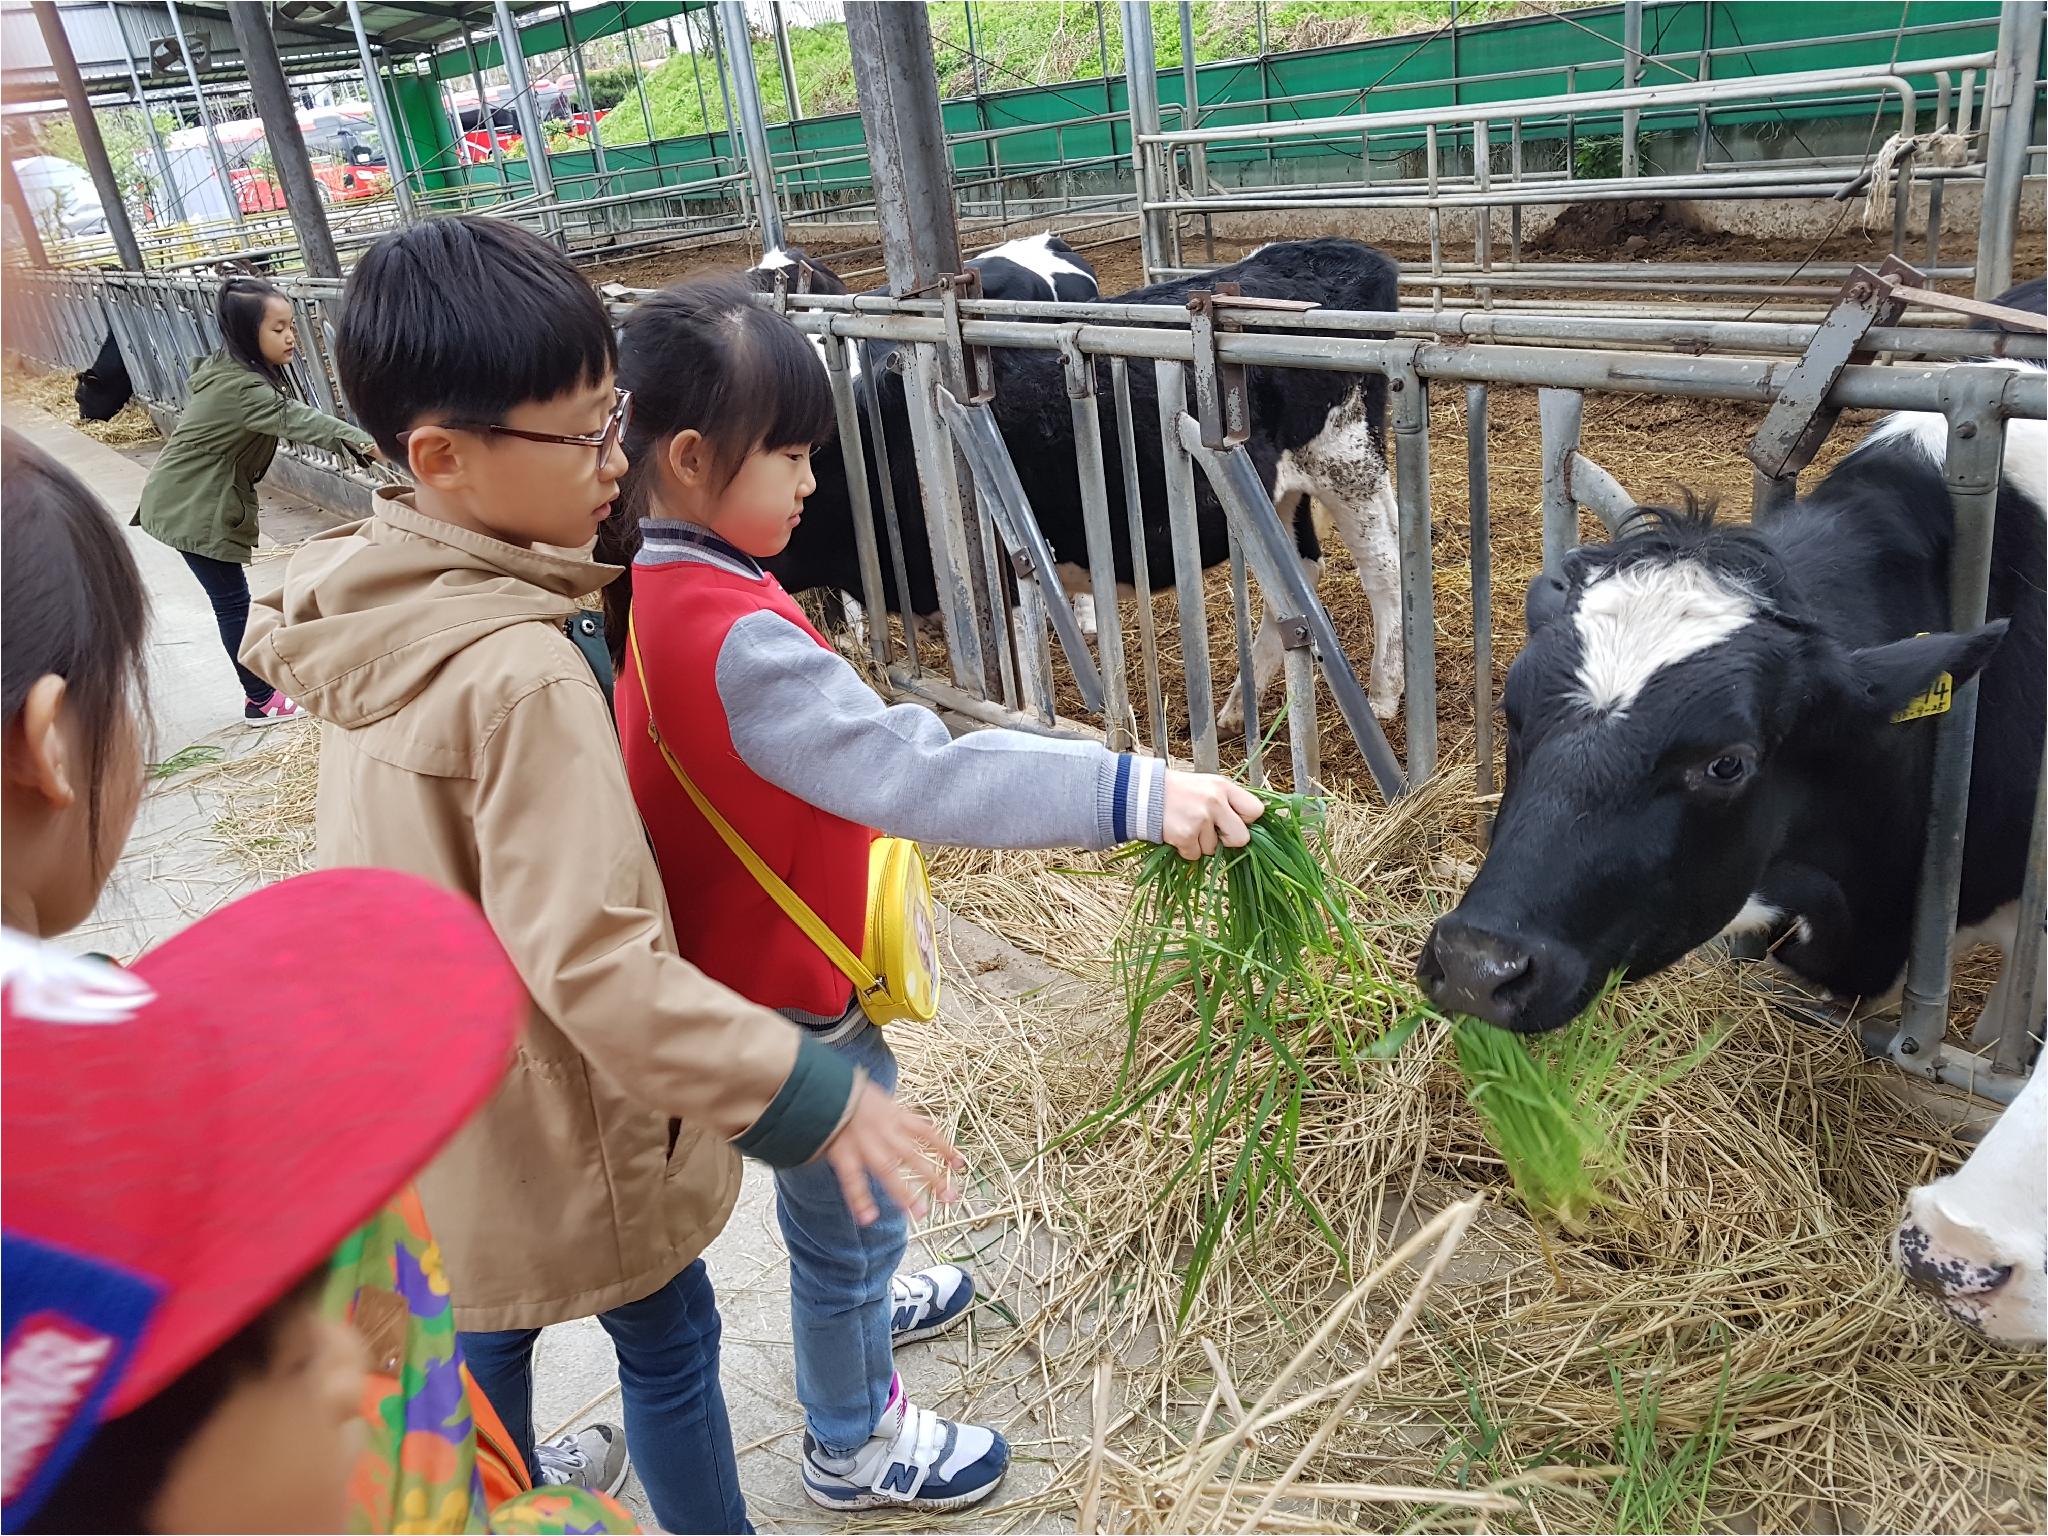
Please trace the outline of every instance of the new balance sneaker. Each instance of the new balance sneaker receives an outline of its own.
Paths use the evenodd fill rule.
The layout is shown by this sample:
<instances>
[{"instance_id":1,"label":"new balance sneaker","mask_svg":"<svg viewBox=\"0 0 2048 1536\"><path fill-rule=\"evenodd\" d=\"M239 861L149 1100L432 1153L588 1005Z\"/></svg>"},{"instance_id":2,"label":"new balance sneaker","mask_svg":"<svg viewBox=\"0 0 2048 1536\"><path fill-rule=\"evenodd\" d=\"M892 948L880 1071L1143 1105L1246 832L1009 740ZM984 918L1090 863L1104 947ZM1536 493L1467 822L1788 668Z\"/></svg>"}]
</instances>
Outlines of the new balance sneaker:
<instances>
[{"instance_id":1,"label":"new balance sneaker","mask_svg":"<svg viewBox=\"0 0 2048 1536\"><path fill-rule=\"evenodd\" d=\"M895 1345L919 1342L946 1332L966 1317L976 1297L972 1276L956 1265L938 1265L910 1275L896 1275L891 1282L891 1341Z\"/></svg>"},{"instance_id":2,"label":"new balance sneaker","mask_svg":"<svg viewBox=\"0 0 2048 1536\"><path fill-rule=\"evenodd\" d=\"M805 1434L803 1477L807 1495L821 1507L847 1511L886 1508L922 1511L955 1510L978 1504L994 1493L1006 1474L1011 1452L1002 1436L989 1428L955 1422L908 1404L899 1376L892 1384L888 1408L871 1439L850 1457L827 1457L809 1434Z\"/></svg>"},{"instance_id":3,"label":"new balance sneaker","mask_svg":"<svg viewBox=\"0 0 2048 1536\"><path fill-rule=\"evenodd\" d=\"M249 728L260 728L305 718L303 710L280 689L275 689L266 701L245 701L244 722Z\"/></svg>"},{"instance_id":4,"label":"new balance sneaker","mask_svg":"<svg viewBox=\"0 0 2048 1536\"><path fill-rule=\"evenodd\" d=\"M616 1495L627 1479L629 1464L623 1431L616 1425L596 1422L535 1447L536 1483L541 1486L574 1486L609 1495Z\"/></svg>"}]
</instances>

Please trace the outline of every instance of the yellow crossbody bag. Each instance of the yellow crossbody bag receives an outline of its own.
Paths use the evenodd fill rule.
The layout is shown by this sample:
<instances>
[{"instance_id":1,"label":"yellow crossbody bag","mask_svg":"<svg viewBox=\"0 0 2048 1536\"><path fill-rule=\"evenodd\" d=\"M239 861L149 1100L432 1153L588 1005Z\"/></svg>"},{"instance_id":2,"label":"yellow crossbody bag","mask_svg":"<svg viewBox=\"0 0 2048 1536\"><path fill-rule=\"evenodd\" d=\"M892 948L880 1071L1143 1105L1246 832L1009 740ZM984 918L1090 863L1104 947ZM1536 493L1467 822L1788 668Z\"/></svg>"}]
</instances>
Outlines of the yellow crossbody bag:
<instances>
[{"instance_id":1,"label":"yellow crossbody bag","mask_svg":"<svg viewBox=\"0 0 2048 1536\"><path fill-rule=\"evenodd\" d=\"M700 791L660 735L646 684L648 674L630 618L627 638L648 699L648 733L675 778L719 837L769 896L853 984L863 1011L877 1027L905 1019L924 1023L936 1016L941 990L934 906L924 859L914 840L879 836L871 846L862 955L856 957L812 908L770 868Z\"/></svg>"}]
</instances>

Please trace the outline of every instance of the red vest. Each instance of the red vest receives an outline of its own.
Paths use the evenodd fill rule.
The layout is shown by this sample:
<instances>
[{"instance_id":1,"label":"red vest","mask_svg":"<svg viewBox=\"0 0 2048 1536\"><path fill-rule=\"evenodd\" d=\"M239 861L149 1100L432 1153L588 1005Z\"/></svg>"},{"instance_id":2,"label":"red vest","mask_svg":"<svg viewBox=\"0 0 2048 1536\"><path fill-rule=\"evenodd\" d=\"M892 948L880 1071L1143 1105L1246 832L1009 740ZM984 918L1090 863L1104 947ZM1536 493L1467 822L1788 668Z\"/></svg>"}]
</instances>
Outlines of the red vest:
<instances>
[{"instance_id":1,"label":"red vest","mask_svg":"<svg viewBox=\"0 0 2048 1536\"><path fill-rule=\"evenodd\" d=\"M863 943L871 830L823 811L758 776L737 754L716 684L716 663L731 627L744 616L763 609L779 614L822 645L826 643L772 576L758 581L692 560L634 568L633 614L640 652L652 681L653 711L667 745L701 792L771 869L778 873L857 955ZM681 954L708 975L763 1006L837 1020L851 1001L852 984L778 907L695 808L647 733L648 693L630 652L616 688L616 713L629 780L657 856Z\"/></svg>"}]
</instances>

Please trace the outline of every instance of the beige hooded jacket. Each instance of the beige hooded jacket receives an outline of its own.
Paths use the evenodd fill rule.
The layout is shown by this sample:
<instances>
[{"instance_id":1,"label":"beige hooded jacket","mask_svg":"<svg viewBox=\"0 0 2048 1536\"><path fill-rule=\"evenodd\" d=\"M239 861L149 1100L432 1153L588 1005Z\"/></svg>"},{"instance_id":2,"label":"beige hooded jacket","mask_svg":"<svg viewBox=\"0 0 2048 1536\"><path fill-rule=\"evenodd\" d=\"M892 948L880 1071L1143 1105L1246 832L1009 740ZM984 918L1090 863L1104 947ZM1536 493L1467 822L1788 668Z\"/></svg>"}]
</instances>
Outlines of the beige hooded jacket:
<instances>
[{"instance_id":1,"label":"beige hooded jacket","mask_svg":"<svg viewBox=\"0 0 2048 1536\"><path fill-rule=\"evenodd\" d=\"M530 1328L597 1313L652 1293L697 1257L723 1226L738 1192L740 1160L725 1138L755 1138L774 1119L781 1163L810 1157L842 1122L857 1084L790 1024L709 980L676 955L660 879L636 812L603 693L563 625L618 570L578 555L510 546L419 513L404 494L382 490L371 520L312 539L291 561L283 588L256 600L242 659L321 721L316 853L321 866L380 865L428 877L478 900L533 996L531 1017L504 1085L419 1180L426 1210L443 1252L462 1330Z\"/></svg>"}]
</instances>

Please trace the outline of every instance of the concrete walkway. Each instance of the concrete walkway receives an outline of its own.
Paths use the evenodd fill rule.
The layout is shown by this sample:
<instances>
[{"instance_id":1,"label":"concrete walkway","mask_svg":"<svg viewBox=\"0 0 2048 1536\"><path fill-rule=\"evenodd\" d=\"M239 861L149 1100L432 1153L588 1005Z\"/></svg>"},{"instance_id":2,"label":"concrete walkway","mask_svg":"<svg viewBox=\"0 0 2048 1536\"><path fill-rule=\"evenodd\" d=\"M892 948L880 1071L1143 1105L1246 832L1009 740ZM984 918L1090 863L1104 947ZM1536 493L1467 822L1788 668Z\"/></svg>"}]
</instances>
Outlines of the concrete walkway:
<instances>
[{"instance_id":1,"label":"concrete walkway","mask_svg":"<svg viewBox=\"0 0 2048 1536\"><path fill-rule=\"evenodd\" d=\"M785 1254L774 1222L772 1180L750 1164L739 1209L707 1257L725 1316L723 1378L751 1517L762 1531L836 1529L840 1523L805 1500L797 1473L802 1433L791 1364ZM93 917L69 941L127 959L255 886L255 876L219 841L216 829L228 807L218 779L201 771L173 774L151 784L130 843ZM254 733L239 723L239 690L204 595L177 555L133 527L126 530L153 603L148 685L154 712L153 762L284 751L279 733L312 729L295 725ZM1025 1443L1002 1499L1013 1504L1037 1492L1077 1445L1027 1418L1022 1396L979 1378L971 1366L980 1338L998 1339L1010 1325L998 1309L982 1309L959 1333L907 1350L899 1363L914 1401L947 1412L971 1406ZM544 1330L536 1358L534 1422L542 1436L589 1421L619 1418L616 1362L607 1337L593 1318ZM9 403L6 422L67 464L125 524L140 498L148 455L108 448L44 414ZM967 1032L989 997L1017 996L1046 984L1055 974L970 924L950 923L945 941L972 977L949 990L948 1024ZM288 496L265 495L264 531L251 584L260 589L290 544L344 519ZM929 1523L947 1529L1071 1529L1071 1521L1008 1517L1000 1504L990 1510ZM623 1496L647 1530L658 1529L635 1476ZM953 1255L929 1255L914 1241L908 1268ZM1023 1298L1004 1298L1017 1313L1029 1315Z\"/></svg>"}]
</instances>

